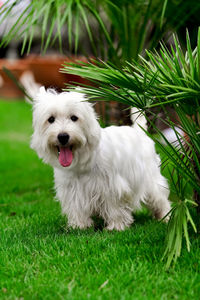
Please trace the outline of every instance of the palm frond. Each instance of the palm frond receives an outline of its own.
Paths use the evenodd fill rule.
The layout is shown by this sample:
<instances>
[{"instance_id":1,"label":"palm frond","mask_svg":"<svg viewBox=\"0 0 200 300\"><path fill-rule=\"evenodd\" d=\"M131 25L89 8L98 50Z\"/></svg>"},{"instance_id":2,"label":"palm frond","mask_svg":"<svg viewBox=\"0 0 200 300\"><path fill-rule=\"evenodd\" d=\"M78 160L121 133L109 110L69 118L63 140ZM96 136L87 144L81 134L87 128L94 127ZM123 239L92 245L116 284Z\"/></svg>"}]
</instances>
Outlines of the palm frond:
<instances>
[{"instance_id":1,"label":"palm frond","mask_svg":"<svg viewBox=\"0 0 200 300\"><path fill-rule=\"evenodd\" d=\"M17 9L20 0L13 1L7 0L0 10L0 26L4 22L12 19L13 24L9 30L5 32L0 46L6 46L13 39L22 39L23 43L22 52L30 50L33 38L35 32L41 36L41 49L44 53L57 39L61 52L63 45L62 41L63 37L62 33L64 29L67 36L70 51L72 48L72 44L76 53L80 45L79 41L81 33L84 29L88 36L92 49L93 53L96 57L102 55L104 59L111 61L117 65L131 59L138 60L138 54L146 54L143 52L145 47L151 50L155 47L157 47L159 42L172 27L176 30L193 14L200 9L200 3L195 3L186 1L177 9L178 4L173 1L147 0L147 1L116 0L112 1L108 0L101 1L85 0L32 0L29 5L21 10ZM177 11L176 18L171 11ZM102 42L105 49L102 50ZM30 39L27 38L31 35Z\"/></svg>"},{"instance_id":2,"label":"palm frond","mask_svg":"<svg viewBox=\"0 0 200 300\"><path fill-rule=\"evenodd\" d=\"M180 256L182 247L183 237L184 235L186 243L187 249L189 252L190 250L190 241L188 231L188 224L189 222L192 226L194 231L197 232L196 227L193 221L190 213L190 209L191 203L195 206L195 203L191 201L186 199L187 200L181 201L175 205L171 212L171 215L168 226L166 240L166 248L163 257L167 259L166 266L167 270L169 268L172 262L176 262L178 257ZM173 181L173 176L172 179Z\"/></svg>"},{"instance_id":3,"label":"palm frond","mask_svg":"<svg viewBox=\"0 0 200 300\"><path fill-rule=\"evenodd\" d=\"M170 176L171 186L179 200L174 206L172 210L168 228L166 249L164 257L167 257L167 267L180 256L184 236L188 251L190 250L190 243L188 231L188 225L190 224L196 233L196 227L191 215L191 204L194 204L191 193L187 194L186 190L195 191L200 196L200 120L199 116L200 108L199 62L200 52L200 29L199 29L197 41L197 48L192 51L189 35L190 34L186 33L187 47L185 55L177 38L178 37L174 36L174 47L169 51L162 42L160 53L147 51L148 60L143 57L137 62L129 63L121 70L115 66L107 63L95 62L81 66L75 64L65 65L61 71L82 76L94 82L96 86L84 87L82 92L87 94L90 99L115 100L138 108L148 112L150 108L158 106L164 108L171 105L177 113L179 120L178 128L182 130L182 134L177 130L175 125L170 119L170 114L166 122L174 132L177 139L176 146L170 143L165 136L155 125L151 120L148 120L158 135L148 134L155 142L159 151L165 159L165 167L168 163L172 171ZM165 146L161 141L161 138L165 142Z\"/></svg>"}]
</instances>

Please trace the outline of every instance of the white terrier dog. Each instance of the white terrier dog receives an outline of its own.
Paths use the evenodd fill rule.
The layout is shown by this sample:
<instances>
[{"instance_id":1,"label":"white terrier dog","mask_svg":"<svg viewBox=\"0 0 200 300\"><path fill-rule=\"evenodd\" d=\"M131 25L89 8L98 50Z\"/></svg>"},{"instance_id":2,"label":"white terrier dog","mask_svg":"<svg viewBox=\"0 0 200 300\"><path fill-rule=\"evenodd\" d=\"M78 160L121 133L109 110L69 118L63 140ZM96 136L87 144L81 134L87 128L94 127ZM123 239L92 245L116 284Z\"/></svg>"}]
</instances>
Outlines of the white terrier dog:
<instances>
[{"instance_id":1,"label":"white terrier dog","mask_svg":"<svg viewBox=\"0 0 200 300\"><path fill-rule=\"evenodd\" d=\"M144 124L145 117L140 117L133 127L125 126L112 126L102 129L98 122L92 105L84 99L83 94L76 92L67 92L59 94L52 90L45 90L43 86L35 98L33 110L33 122L34 132L32 138L31 147L36 150L37 154L46 163L50 164L54 169L55 186L57 197L61 203L63 214L67 215L69 227L85 229L93 224L92 215L98 215L103 218L109 230L123 230L133 222L132 212L139 208L142 202L152 211L156 218L161 219L170 211L170 204L168 200L169 191L166 179L160 173L160 160L155 151L153 142L137 124Z\"/></svg>"}]
</instances>

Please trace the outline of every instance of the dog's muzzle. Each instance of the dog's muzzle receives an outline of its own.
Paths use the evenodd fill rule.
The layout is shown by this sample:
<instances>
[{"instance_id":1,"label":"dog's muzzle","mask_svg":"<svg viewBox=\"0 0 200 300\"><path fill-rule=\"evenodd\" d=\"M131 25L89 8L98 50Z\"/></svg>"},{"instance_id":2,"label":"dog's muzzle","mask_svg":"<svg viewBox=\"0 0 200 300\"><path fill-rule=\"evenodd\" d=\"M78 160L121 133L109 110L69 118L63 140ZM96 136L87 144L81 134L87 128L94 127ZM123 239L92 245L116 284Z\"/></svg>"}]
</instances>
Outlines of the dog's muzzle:
<instances>
[{"instance_id":1,"label":"dog's muzzle","mask_svg":"<svg viewBox=\"0 0 200 300\"><path fill-rule=\"evenodd\" d=\"M58 151L58 158L61 165L61 166L66 167L70 166L73 160L73 155L72 150L73 146L69 144L70 136L66 133L60 133L59 135L58 133L57 139L59 143L59 145L56 145L56 147Z\"/></svg>"}]
</instances>

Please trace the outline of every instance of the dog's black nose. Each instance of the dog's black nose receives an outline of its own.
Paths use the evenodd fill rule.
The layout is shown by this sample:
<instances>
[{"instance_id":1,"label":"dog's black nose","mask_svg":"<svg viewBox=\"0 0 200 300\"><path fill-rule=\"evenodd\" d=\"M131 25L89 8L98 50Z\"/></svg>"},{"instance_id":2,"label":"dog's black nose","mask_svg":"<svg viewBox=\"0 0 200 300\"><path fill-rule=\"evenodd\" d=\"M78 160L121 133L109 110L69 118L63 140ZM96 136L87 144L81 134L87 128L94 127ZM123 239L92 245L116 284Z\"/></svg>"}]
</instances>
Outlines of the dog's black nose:
<instances>
[{"instance_id":1,"label":"dog's black nose","mask_svg":"<svg viewBox=\"0 0 200 300\"><path fill-rule=\"evenodd\" d=\"M58 137L57 137L59 141L61 144L62 145L63 145L64 147L65 143L66 145L69 140L70 136L66 133L62 133L58 134Z\"/></svg>"}]
</instances>

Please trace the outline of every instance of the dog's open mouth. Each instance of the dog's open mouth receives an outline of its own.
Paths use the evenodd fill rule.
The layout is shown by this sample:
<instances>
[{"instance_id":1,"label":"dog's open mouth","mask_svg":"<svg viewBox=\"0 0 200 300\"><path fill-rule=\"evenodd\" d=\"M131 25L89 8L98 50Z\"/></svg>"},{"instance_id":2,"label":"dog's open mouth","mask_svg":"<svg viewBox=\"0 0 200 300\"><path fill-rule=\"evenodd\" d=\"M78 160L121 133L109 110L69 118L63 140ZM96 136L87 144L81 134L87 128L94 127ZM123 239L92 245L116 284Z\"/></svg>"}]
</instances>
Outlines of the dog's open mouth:
<instances>
[{"instance_id":1,"label":"dog's open mouth","mask_svg":"<svg viewBox=\"0 0 200 300\"><path fill-rule=\"evenodd\" d=\"M66 167L70 166L73 160L73 154L72 149L73 151L73 147L72 145L68 147L64 147L56 146L58 153L58 158L61 165L61 166Z\"/></svg>"}]
</instances>

